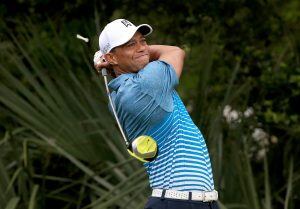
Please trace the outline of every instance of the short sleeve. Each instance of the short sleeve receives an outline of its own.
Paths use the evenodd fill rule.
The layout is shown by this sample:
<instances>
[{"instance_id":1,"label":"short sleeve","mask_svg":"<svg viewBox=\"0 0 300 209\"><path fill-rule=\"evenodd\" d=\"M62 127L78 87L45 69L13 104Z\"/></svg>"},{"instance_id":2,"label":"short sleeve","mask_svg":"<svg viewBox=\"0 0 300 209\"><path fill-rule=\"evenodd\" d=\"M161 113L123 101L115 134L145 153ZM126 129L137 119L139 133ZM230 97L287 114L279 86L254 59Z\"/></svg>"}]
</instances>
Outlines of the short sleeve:
<instances>
[{"instance_id":1,"label":"short sleeve","mask_svg":"<svg viewBox=\"0 0 300 209\"><path fill-rule=\"evenodd\" d=\"M146 67L139 71L138 76L140 77L141 87L141 91L153 97L158 104L163 109L168 112L173 112L173 102L172 95L174 88L178 85L179 81L174 69L171 65L163 61L154 61L149 63Z\"/></svg>"}]
</instances>

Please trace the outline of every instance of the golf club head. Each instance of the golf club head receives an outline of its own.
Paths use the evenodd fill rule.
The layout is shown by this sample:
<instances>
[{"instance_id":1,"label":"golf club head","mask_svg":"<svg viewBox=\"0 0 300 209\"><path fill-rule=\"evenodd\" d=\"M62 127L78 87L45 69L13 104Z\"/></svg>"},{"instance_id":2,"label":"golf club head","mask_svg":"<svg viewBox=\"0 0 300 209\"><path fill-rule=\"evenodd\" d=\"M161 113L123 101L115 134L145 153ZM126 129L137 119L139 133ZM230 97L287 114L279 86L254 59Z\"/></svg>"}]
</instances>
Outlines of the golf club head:
<instances>
[{"instance_id":1,"label":"golf club head","mask_svg":"<svg viewBox=\"0 0 300 209\"><path fill-rule=\"evenodd\" d=\"M152 161L157 155L158 151L158 147L156 142L152 137L144 135L142 135L133 140L131 144L131 148L133 153L138 157L146 160L147 161Z\"/></svg>"}]
</instances>

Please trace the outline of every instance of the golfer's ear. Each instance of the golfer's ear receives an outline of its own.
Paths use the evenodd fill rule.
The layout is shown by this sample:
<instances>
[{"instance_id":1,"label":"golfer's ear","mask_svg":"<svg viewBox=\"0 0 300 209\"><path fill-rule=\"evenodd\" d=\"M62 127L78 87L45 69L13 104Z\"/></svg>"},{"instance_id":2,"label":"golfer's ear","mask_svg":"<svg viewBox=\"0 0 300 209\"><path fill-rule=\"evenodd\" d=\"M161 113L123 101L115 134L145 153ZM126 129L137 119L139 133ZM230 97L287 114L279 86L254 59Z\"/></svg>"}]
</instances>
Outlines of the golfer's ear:
<instances>
[{"instance_id":1,"label":"golfer's ear","mask_svg":"<svg viewBox=\"0 0 300 209\"><path fill-rule=\"evenodd\" d=\"M117 60L114 54L112 53L108 53L104 55L105 60L110 64L113 65L119 64L117 62Z\"/></svg>"}]
</instances>

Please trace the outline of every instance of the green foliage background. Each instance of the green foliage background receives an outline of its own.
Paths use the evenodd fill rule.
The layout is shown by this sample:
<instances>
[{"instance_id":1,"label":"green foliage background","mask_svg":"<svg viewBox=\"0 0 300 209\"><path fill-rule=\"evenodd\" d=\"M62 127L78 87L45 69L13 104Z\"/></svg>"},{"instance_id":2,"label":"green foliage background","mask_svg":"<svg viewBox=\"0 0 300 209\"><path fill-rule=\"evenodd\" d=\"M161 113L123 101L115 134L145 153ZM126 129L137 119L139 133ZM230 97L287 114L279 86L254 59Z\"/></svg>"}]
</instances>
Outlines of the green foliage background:
<instances>
[{"instance_id":1,"label":"green foliage background","mask_svg":"<svg viewBox=\"0 0 300 209\"><path fill-rule=\"evenodd\" d=\"M42 1L38 0L24 1L11 1L5 0L0 3L0 111L0 209L22 208L142 208L150 192L145 172L142 166L128 156L121 142L121 138L107 109L107 103L102 82L93 71L92 57L98 46L98 35L102 28L113 19L126 18L137 24L149 23L155 30L148 39L148 43L177 45L185 49L187 55L183 74L178 89L193 119L205 136L212 160L216 189L220 192L220 208L274 208L296 208L299 204L300 156L300 121L299 114L300 92L300 2L296 0L280 1L270 0L214 1L142 0L137 2L132 0L92 1L79 0L67 1ZM75 38L78 33L90 39L89 45ZM249 116L244 112L252 112Z\"/></svg>"}]
</instances>

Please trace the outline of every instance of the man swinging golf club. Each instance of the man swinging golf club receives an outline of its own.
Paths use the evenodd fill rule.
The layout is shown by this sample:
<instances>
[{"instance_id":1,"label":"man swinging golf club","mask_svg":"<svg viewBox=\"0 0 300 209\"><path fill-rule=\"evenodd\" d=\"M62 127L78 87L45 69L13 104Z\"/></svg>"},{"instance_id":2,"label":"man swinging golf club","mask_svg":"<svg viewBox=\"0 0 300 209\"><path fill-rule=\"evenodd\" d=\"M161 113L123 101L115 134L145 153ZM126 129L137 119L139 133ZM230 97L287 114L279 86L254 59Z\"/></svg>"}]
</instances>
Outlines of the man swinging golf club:
<instances>
[{"instance_id":1,"label":"man swinging golf club","mask_svg":"<svg viewBox=\"0 0 300 209\"><path fill-rule=\"evenodd\" d=\"M97 71L106 68L114 78L109 82L109 87L112 91L110 95L110 104L130 154L143 162L149 176L150 186L152 190L152 194L144 208L149 209L191 209L218 208L217 204L218 194L214 189L214 185L210 160L205 141L200 131L193 122L175 89L178 84L183 67L185 54L183 50L178 47L162 45L148 45L145 38L152 32L151 26L144 24L137 26L125 19L117 19L106 25L99 37L100 51L95 54L95 67ZM102 72L106 82L106 71Z\"/></svg>"}]
</instances>

